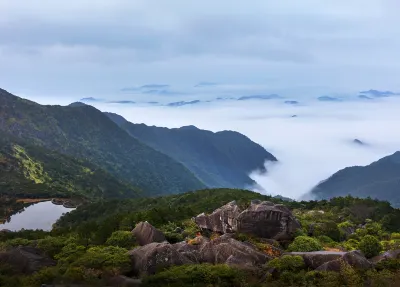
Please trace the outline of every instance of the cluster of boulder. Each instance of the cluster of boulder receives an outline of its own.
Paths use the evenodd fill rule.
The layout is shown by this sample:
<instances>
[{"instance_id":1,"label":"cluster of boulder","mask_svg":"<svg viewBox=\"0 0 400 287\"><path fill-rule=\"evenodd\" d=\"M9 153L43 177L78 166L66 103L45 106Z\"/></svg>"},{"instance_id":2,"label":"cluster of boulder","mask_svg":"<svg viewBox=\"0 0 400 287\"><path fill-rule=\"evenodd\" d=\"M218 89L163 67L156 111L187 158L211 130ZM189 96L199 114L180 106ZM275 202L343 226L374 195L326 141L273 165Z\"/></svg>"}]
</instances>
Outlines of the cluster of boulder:
<instances>
[{"instance_id":1,"label":"cluster of boulder","mask_svg":"<svg viewBox=\"0 0 400 287\"><path fill-rule=\"evenodd\" d=\"M282 241L292 239L294 233L300 226L300 224L287 207L281 204L274 204L271 202L265 201L253 200L248 208L242 211L235 201L229 203L216 210L211 215L201 214L194 218L197 225L202 229L210 230L221 233L240 233L251 234L261 238L267 238Z\"/></svg>"},{"instance_id":2,"label":"cluster of boulder","mask_svg":"<svg viewBox=\"0 0 400 287\"><path fill-rule=\"evenodd\" d=\"M286 253L272 245L278 242L282 243L292 239L295 231L300 228L300 224L287 207L269 202L252 201L249 207L243 210L233 201L219 208L209 215L201 214L193 219L201 230L212 232L219 235L210 238L200 235L193 239L172 244L167 241L165 235L159 230L147 222L141 222L132 230L132 234L140 246L129 251L132 267L132 274L137 276L153 274L158 270L175 265L208 263L213 264L226 264L250 269L265 265L273 257L286 255L302 257L307 268L319 271L340 271L343 261L357 269L369 269L379 262L392 258L400 258L400 250L389 251L368 261L360 251L342 252L323 251L309 252L292 252ZM31 274L46 266L52 266L57 263L43 254L39 249L31 247L17 247L5 252L0 252L0 263L6 263L15 267L20 273ZM253 235L263 239L267 242L271 243L270 247L278 250L273 254L268 254L249 242L235 239L239 233ZM115 286L119 286L121 280L126 283L130 281L132 287L141 282L119 275Z\"/></svg>"}]
</instances>

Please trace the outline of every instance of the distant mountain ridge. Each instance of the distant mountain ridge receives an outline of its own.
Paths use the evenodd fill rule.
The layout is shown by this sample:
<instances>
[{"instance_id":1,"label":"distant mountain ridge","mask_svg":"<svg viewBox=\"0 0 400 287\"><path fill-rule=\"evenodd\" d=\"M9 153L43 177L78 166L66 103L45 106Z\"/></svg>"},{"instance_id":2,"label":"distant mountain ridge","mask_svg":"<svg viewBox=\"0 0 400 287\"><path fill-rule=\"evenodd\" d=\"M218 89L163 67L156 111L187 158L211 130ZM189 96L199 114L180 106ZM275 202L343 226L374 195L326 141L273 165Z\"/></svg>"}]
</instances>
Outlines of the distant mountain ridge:
<instances>
[{"instance_id":1,"label":"distant mountain ridge","mask_svg":"<svg viewBox=\"0 0 400 287\"><path fill-rule=\"evenodd\" d=\"M119 179L141 189L147 195L177 193L204 188L204 184L199 180L186 168L182 164L144 144L131 136L112 121L100 111L91 106L79 104L74 104L70 106L45 106L20 98L0 89L0 131L4 132L43 148L76 158L87 161L103 169Z\"/></svg>"},{"instance_id":2,"label":"distant mountain ridge","mask_svg":"<svg viewBox=\"0 0 400 287\"><path fill-rule=\"evenodd\" d=\"M134 137L157 150L166 154L184 165L209 187L224 187L241 188L248 187L255 183L248 175L255 170L265 171L264 165L265 161L276 161L276 158L262 147L240 133L231 131L213 132L199 129L194 126L189 126L173 129L131 123L121 116L116 114L106 113L112 120Z\"/></svg>"},{"instance_id":3,"label":"distant mountain ridge","mask_svg":"<svg viewBox=\"0 0 400 287\"><path fill-rule=\"evenodd\" d=\"M388 201L396 206L400 206L400 152L396 152L366 166L358 166L348 167L337 172L327 179L321 182L312 190L312 194L319 198L329 198L339 196L345 196L349 194L353 196L362 197L370 197Z\"/></svg>"}]
</instances>

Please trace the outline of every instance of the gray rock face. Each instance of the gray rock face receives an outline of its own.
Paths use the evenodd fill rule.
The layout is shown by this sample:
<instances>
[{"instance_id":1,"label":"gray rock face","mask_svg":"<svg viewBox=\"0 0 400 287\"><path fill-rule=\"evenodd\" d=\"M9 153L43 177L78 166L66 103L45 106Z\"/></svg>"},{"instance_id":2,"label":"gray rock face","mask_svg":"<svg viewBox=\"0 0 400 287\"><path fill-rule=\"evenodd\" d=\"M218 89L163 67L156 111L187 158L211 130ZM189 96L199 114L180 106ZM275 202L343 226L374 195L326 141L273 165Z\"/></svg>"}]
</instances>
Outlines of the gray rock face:
<instances>
[{"instance_id":1,"label":"gray rock face","mask_svg":"<svg viewBox=\"0 0 400 287\"><path fill-rule=\"evenodd\" d=\"M341 258L325 263L317 268L315 269L318 271L334 271L339 272L340 270L341 265L341 261L343 261L347 263L351 266L356 269L363 270L370 269L373 267L372 263L367 260L363 254L359 251L352 251L344 254Z\"/></svg>"},{"instance_id":2,"label":"gray rock face","mask_svg":"<svg viewBox=\"0 0 400 287\"><path fill-rule=\"evenodd\" d=\"M132 234L136 237L138 243L142 246L155 242L162 242L166 241L166 239L163 233L159 230L146 221L147 222L141 222L136 225L136 227L132 230Z\"/></svg>"},{"instance_id":3,"label":"gray rock face","mask_svg":"<svg viewBox=\"0 0 400 287\"><path fill-rule=\"evenodd\" d=\"M192 263L187 258L178 252L174 246L168 243L158 243L154 242L134 249L128 252L131 259L133 272L137 275L144 274L154 274L160 268L166 268L171 266L187 264Z\"/></svg>"},{"instance_id":4,"label":"gray rock face","mask_svg":"<svg viewBox=\"0 0 400 287\"><path fill-rule=\"evenodd\" d=\"M55 261L48 257L39 249L32 247L17 247L9 250L5 252L0 253L0 263L11 265L15 272L25 274L31 274L38 271L43 268L56 265L56 261Z\"/></svg>"},{"instance_id":5,"label":"gray rock face","mask_svg":"<svg viewBox=\"0 0 400 287\"><path fill-rule=\"evenodd\" d=\"M256 235L257 237L268 238L278 240L290 240L294 231L300 227L299 223L287 207L279 204L275 205L273 203L265 201L261 202L256 200L251 202L250 207L243 211L242 211L234 201L227 204L216 210L210 215L201 214L195 218L195 222L200 228L222 233L229 233L236 232Z\"/></svg>"},{"instance_id":6,"label":"gray rock face","mask_svg":"<svg viewBox=\"0 0 400 287\"><path fill-rule=\"evenodd\" d=\"M297 256L295 255L301 256L303 257L306 267L313 269L315 269L324 264L328 262L342 258L346 253L347 252L342 252L320 251L316 251L314 252L295 252L285 253L282 255L290 255Z\"/></svg>"},{"instance_id":7,"label":"gray rock face","mask_svg":"<svg viewBox=\"0 0 400 287\"><path fill-rule=\"evenodd\" d=\"M213 264L223 264L223 263L245 267L250 267L265 264L271 257L259 251L251 244L238 241L232 238L228 234L212 240L201 236L190 242L192 243L180 242L175 244L163 243L152 243L145 246L139 247L129 252L132 262L133 272L138 275L143 274L154 274L160 268L169 267L175 265L208 263Z\"/></svg>"},{"instance_id":8,"label":"gray rock face","mask_svg":"<svg viewBox=\"0 0 400 287\"><path fill-rule=\"evenodd\" d=\"M240 214L240 210L235 201L233 201L216 210L210 215L206 215L203 213L197 216L195 219L196 224L200 227L204 229L208 229L216 232L223 233L227 233L234 232L234 229L237 225L237 218Z\"/></svg>"}]
</instances>

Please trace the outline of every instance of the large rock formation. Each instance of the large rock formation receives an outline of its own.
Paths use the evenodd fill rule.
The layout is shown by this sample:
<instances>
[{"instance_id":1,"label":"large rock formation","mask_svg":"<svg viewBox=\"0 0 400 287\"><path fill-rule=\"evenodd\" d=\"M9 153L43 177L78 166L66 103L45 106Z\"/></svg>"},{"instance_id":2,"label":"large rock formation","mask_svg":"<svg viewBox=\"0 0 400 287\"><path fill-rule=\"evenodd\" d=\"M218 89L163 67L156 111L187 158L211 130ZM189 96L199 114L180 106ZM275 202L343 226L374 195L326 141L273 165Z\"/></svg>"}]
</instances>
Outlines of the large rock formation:
<instances>
[{"instance_id":1,"label":"large rock formation","mask_svg":"<svg viewBox=\"0 0 400 287\"><path fill-rule=\"evenodd\" d=\"M142 222L138 223L134 229L133 228L132 233L136 238L137 242L142 246L155 242L159 242L158 243L166 241L166 239L163 233L159 230L146 221L147 222Z\"/></svg>"},{"instance_id":2,"label":"large rock formation","mask_svg":"<svg viewBox=\"0 0 400 287\"><path fill-rule=\"evenodd\" d=\"M229 203L216 210L211 215L201 214L194 218L196 223L200 228L222 233L227 233L236 232L250 234L263 238L269 238L282 241L291 239L294 231L300 227L299 223L288 208L286 206L265 201L263 202L257 200L253 200L248 208L242 211L235 201Z\"/></svg>"},{"instance_id":3,"label":"large rock formation","mask_svg":"<svg viewBox=\"0 0 400 287\"><path fill-rule=\"evenodd\" d=\"M227 234L213 240L200 236L189 242L180 242L175 244L163 243L152 243L145 246L139 247L129 252L132 262L133 272L138 275L143 274L153 274L161 268L169 267L174 265L191 264L199 264L203 263L220 264L224 263L248 268L265 264L271 257L259 251L252 244L238 241Z\"/></svg>"},{"instance_id":4,"label":"large rock formation","mask_svg":"<svg viewBox=\"0 0 400 287\"><path fill-rule=\"evenodd\" d=\"M154 274L158 270L172 266L193 263L183 255L178 252L174 246L168 243L158 243L154 242L134 249L129 252L132 264L133 271L136 275L145 274Z\"/></svg>"},{"instance_id":5,"label":"large rock formation","mask_svg":"<svg viewBox=\"0 0 400 287\"><path fill-rule=\"evenodd\" d=\"M12 267L16 273L27 274L31 274L38 271L44 267L55 266L56 262L48 257L39 249L32 247L24 247L23 246L19 247L13 248L5 252L0 252L0 264L6 264Z\"/></svg>"}]
</instances>

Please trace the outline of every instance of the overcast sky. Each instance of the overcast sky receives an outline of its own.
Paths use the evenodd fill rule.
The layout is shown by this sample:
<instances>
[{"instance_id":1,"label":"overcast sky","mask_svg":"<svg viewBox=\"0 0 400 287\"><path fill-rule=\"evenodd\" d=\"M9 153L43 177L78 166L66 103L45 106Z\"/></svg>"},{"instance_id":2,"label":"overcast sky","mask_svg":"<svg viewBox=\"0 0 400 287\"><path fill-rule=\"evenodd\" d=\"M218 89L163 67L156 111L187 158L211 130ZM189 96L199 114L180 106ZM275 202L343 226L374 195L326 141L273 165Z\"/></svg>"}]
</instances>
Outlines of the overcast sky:
<instances>
[{"instance_id":1,"label":"overcast sky","mask_svg":"<svg viewBox=\"0 0 400 287\"><path fill-rule=\"evenodd\" d=\"M66 1L44 0L0 0L0 87L27 97L40 97L64 100L90 96L107 98L129 99L151 99L157 97L181 98L195 94L206 97L221 95L265 93L277 93L295 96L302 96L335 93L354 93L364 89L400 90L400 18L398 14L400 4L399 0L274 0L230 1L144 0L72 0ZM156 84L169 86L145 93L137 87ZM226 88L217 90L218 85L205 85L209 89L197 90L193 87L201 82L216 83Z\"/></svg>"}]
</instances>

